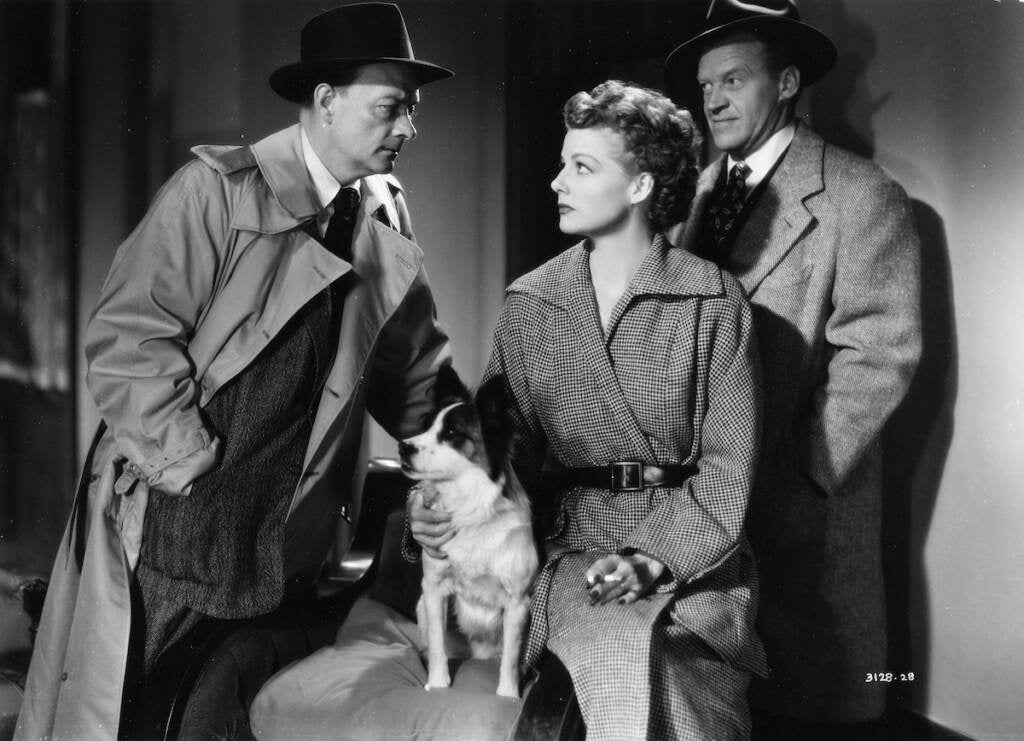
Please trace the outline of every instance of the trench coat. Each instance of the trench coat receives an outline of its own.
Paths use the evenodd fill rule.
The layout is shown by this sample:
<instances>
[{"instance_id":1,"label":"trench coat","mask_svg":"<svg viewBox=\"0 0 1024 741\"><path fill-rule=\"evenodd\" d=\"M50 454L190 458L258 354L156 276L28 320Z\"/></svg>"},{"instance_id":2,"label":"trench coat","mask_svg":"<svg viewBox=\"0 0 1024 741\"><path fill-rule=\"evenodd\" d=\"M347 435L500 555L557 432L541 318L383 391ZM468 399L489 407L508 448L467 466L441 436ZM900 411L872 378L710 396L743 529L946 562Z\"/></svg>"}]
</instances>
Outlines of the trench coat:
<instances>
[{"instance_id":1,"label":"trench coat","mask_svg":"<svg viewBox=\"0 0 1024 741\"><path fill-rule=\"evenodd\" d=\"M447 338L436 323L433 301L397 180L382 176L365 177L354 229L352 264L333 255L306 231L321 209L302 157L298 124L246 147L196 147L196 157L163 186L141 223L119 248L87 330L88 384L105 423L89 454L78 496L86 498L69 523L55 562L32 659L16 739L115 738L117 733L130 625L129 583L138 554L148 488L187 495L191 482L217 465L218 438L205 427L200 408L250 363L308 300L340 277L355 273L345 297L337 352L318 405L298 484L291 500L282 543L286 585L297 590L314 582L333 539L340 514L351 520L358 516L362 472L358 462L366 409L392 434L402 438L418 431L429 404L426 393L439 365L451 358Z\"/></svg>"},{"instance_id":2,"label":"trench coat","mask_svg":"<svg viewBox=\"0 0 1024 741\"><path fill-rule=\"evenodd\" d=\"M577 245L511 285L494 334L494 349L487 373L507 378L517 438L513 461L542 521L548 558L536 585L525 660L529 665L545 646L562 659L574 680L590 740L744 738L748 730L746 690L750 672L764 671L763 653L754 631L757 590L756 570L743 534L743 521L755 473L760 439L759 378L751 312L737 281L714 265L669 245L657 236L603 332L594 299L586 242ZM568 467L603 465L613 461L695 465L699 470L682 485L619 493L587 487L547 489L537 477L546 458ZM584 583L584 570L606 553L642 551L666 563L668 575L653 592L631 605L590 606ZM713 721L692 706L725 708Z\"/></svg>"},{"instance_id":3,"label":"trench coat","mask_svg":"<svg viewBox=\"0 0 1024 741\"><path fill-rule=\"evenodd\" d=\"M893 670L886 661L887 640L881 541L882 497L880 435L888 418L906 394L920 355L920 249L909 200L903 189L874 164L830 144L800 122L788 151L738 234L725 266L739 279L753 306L764 375L765 401L764 451L747 523L760 568L762 592L759 631L767 650L771 677L752 685L752 703L773 713L812 720L855 721L878 717L884 708L886 687L865 680L868 673ZM724 162L720 160L702 172L691 215L680 240L684 246L696 244L703 214Z\"/></svg>"}]
</instances>

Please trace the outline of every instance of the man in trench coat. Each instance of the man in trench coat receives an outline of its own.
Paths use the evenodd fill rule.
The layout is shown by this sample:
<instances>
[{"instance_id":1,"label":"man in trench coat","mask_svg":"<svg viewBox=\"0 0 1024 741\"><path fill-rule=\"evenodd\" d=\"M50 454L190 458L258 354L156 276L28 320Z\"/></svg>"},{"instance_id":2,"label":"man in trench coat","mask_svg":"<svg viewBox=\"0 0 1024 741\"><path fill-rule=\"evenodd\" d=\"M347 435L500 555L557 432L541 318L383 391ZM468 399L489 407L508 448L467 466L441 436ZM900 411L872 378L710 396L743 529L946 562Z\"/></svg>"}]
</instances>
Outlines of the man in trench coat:
<instances>
[{"instance_id":1,"label":"man in trench coat","mask_svg":"<svg viewBox=\"0 0 1024 741\"><path fill-rule=\"evenodd\" d=\"M758 631L767 649L770 678L752 683L751 698L760 738L860 738L861 723L878 718L885 708L885 686L869 679L878 672L889 671L881 551L881 430L907 391L920 354L919 244L906 192L874 164L827 143L793 114L799 92L827 72L837 56L834 44L818 30L801 22L794 3L783 0L712 0L704 30L674 50L666 62L674 81L700 86L711 137L724 156L703 171L690 217L677 241L728 269L739 278L753 306L763 367L765 423L761 464L746 522L762 576Z\"/></svg>"},{"instance_id":2,"label":"man in trench coat","mask_svg":"<svg viewBox=\"0 0 1024 741\"><path fill-rule=\"evenodd\" d=\"M104 420L88 458L76 506L56 559L27 682L16 739L113 738L127 733L121 702L166 647L206 616L238 618L268 613L289 595L307 591L318 576L341 515L352 518L359 512L361 436L366 409L395 437L416 433L429 403L425 395L440 365L450 360L449 342L439 326L400 186L390 174L400 149L416 135L411 119L421 85L450 76L450 71L414 58L403 18L395 4L364 3L339 7L313 18L301 31L301 61L276 70L269 80L275 92L300 105L299 123L246 147L195 147L196 158L165 183L143 220L118 250L85 336L88 384Z\"/></svg>"}]
</instances>

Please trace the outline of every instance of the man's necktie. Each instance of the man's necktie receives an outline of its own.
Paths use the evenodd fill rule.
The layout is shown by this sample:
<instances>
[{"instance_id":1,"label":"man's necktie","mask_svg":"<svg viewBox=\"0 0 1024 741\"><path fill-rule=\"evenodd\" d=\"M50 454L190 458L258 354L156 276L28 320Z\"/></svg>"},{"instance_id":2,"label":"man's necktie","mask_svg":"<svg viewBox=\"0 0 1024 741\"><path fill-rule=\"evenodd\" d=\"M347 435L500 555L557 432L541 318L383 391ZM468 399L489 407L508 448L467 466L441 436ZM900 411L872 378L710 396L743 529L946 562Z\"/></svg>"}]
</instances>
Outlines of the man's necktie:
<instances>
[{"instance_id":1,"label":"man's necktie","mask_svg":"<svg viewBox=\"0 0 1024 741\"><path fill-rule=\"evenodd\" d=\"M750 171L750 167L743 162L737 162L730 171L725 185L715 197L709 209L709 214L712 233L716 249L721 251L727 242L741 212L745 201L745 180Z\"/></svg>"},{"instance_id":2,"label":"man's necktie","mask_svg":"<svg viewBox=\"0 0 1024 741\"><path fill-rule=\"evenodd\" d=\"M352 262L352 240L355 217L360 198L359 192L353 188L346 187L341 189L332 201L333 212L324 236L324 246L337 256L349 262Z\"/></svg>"}]
</instances>

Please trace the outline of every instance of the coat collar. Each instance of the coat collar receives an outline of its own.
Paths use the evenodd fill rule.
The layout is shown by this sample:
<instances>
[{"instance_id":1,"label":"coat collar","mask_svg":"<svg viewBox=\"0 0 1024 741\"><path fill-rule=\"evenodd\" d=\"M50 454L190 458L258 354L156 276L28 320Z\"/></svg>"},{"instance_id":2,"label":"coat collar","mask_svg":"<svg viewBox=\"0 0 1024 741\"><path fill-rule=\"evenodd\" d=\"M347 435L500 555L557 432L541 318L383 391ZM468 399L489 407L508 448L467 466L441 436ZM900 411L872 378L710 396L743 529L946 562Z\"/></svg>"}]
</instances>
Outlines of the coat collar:
<instances>
[{"instance_id":1,"label":"coat collar","mask_svg":"<svg viewBox=\"0 0 1024 741\"><path fill-rule=\"evenodd\" d=\"M717 296L725 293L720 271L713 265L683 250L675 248L659 233L638 267L628 290L634 297L651 295L674 296ZM588 296L592 292L589 265L590 242L585 240L564 251L561 255L530 274L514 282L508 290L532 295L567 310L582 296Z\"/></svg>"},{"instance_id":2,"label":"coat collar","mask_svg":"<svg viewBox=\"0 0 1024 741\"><path fill-rule=\"evenodd\" d=\"M243 160L240 164L257 165L262 177L255 181L252 188L243 196L234 213L232 228L271 234L288 231L314 218L322 209L316 189L305 166L301 145L301 131L299 123L270 135L240 152L233 153L233 158ZM371 216L383 208L384 223L393 228L399 228L399 216L389 190L400 191L401 187L392 176L372 175L361 180L363 199L359 210Z\"/></svg>"}]
</instances>

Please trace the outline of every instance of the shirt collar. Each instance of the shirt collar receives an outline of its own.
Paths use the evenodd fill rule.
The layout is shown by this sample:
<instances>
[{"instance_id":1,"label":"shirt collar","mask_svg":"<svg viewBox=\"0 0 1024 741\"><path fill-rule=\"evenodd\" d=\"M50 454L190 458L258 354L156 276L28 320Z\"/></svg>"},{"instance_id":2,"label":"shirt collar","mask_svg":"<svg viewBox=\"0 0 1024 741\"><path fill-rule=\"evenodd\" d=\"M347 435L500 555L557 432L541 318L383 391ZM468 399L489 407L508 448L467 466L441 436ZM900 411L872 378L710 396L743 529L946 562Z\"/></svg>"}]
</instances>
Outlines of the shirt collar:
<instances>
[{"instance_id":1,"label":"shirt collar","mask_svg":"<svg viewBox=\"0 0 1024 741\"><path fill-rule=\"evenodd\" d=\"M743 160L751 170L745 180L746 192L749 193L760 184L789 146L793 139L796 126L795 122L791 122L775 133L756 151ZM737 160L730 155L727 164L728 172L736 164Z\"/></svg>"},{"instance_id":2,"label":"shirt collar","mask_svg":"<svg viewBox=\"0 0 1024 741\"><path fill-rule=\"evenodd\" d=\"M308 138L304 127L300 127L301 148L306 167L314 186L322 208L325 208L330 205L340 190L342 186L330 172L315 152ZM361 181L357 180L348 186L361 193Z\"/></svg>"}]
</instances>

